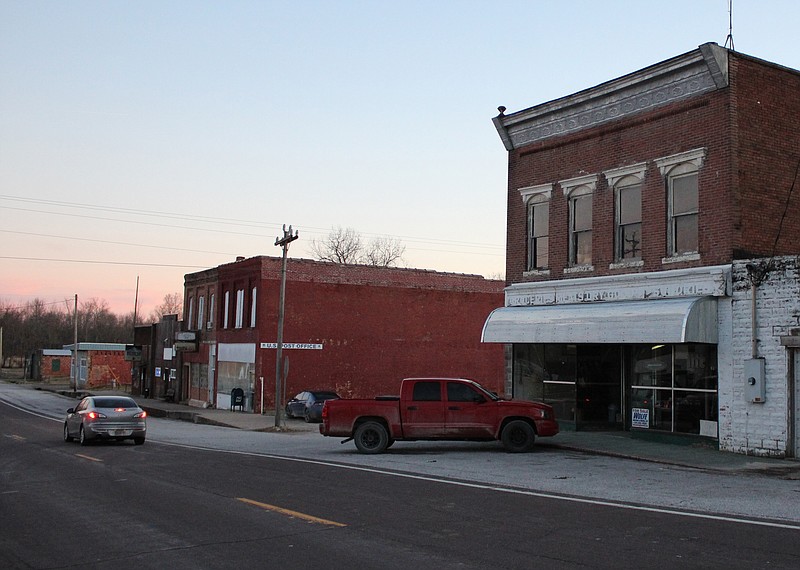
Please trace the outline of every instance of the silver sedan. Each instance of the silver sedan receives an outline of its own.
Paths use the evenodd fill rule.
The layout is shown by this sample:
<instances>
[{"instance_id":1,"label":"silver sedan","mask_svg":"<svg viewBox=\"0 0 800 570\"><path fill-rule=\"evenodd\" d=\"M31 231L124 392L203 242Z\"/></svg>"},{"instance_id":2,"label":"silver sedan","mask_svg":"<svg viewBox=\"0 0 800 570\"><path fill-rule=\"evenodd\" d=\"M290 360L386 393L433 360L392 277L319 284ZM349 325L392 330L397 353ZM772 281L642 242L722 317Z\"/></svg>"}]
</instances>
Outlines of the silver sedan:
<instances>
[{"instance_id":1,"label":"silver sedan","mask_svg":"<svg viewBox=\"0 0 800 570\"><path fill-rule=\"evenodd\" d=\"M64 425L64 441L69 442L77 438L81 445L86 445L95 439L113 439L117 440L132 439L136 445L144 444L146 436L146 422L147 412L140 408L133 399L125 396L87 396L82 399L76 407L68 409Z\"/></svg>"}]
</instances>

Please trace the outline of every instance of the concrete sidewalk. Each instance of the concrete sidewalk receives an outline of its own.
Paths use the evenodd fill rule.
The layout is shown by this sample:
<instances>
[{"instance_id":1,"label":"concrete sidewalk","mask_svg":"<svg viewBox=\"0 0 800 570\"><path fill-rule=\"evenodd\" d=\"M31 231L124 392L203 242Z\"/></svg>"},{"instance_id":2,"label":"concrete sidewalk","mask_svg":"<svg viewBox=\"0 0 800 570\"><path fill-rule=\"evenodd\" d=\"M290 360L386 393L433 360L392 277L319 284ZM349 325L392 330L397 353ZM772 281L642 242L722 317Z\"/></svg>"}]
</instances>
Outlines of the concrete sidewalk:
<instances>
[{"instance_id":1,"label":"concrete sidewalk","mask_svg":"<svg viewBox=\"0 0 800 570\"><path fill-rule=\"evenodd\" d=\"M574 451L724 473L757 474L796 480L800 480L800 461L793 459L780 459L749 456L721 451L709 445L690 445L644 439L630 432L609 432L563 431L554 437L537 439L537 445ZM318 424L309 424L300 419L285 419L279 429L275 427L274 409L268 414L261 414L221 409L203 408L133 395L134 400L153 417L168 418L196 423L221 426L251 431L265 431L288 433L318 433ZM69 395L69 387L29 384L33 388L47 390ZM101 391L97 393L116 393L130 395L123 392Z\"/></svg>"}]
</instances>

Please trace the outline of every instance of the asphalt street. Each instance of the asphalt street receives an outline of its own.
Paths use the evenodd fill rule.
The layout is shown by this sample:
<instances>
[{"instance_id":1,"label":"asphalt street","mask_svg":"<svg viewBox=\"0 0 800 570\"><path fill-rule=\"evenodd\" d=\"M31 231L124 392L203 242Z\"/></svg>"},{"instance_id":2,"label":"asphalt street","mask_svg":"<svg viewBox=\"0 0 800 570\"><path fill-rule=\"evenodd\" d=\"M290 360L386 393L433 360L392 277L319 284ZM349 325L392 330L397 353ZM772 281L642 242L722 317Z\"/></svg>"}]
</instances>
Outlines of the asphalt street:
<instances>
[{"instance_id":1,"label":"asphalt street","mask_svg":"<svg viewBox=\"0 0 800 570\"><path fill-rule=\"evenodd\" d=\"M549 453L509 455L496 446L430 445L407 450L388 465L365 464L363 456L308 431L278 434L252 432L153 419L149 440L143 447L127 443L85 446L61 442L60 422L49 418L65 401L46 393L34 396L41 413L34 415L20 407L20 394L15 405L0 403L0 554L3 568L227 568L250 564L271 568L527 568L714 567L737 568L796 568L800 562L799 524L683 509L654 508L646 503L601 502L588 496L547 492L536 483L552 477L545 464L605 472L606 480L620 476L608 472L626 461L613 459L602 469L597 457L582 461ZM480 482L488 474L502 471L517 462L530 472L515 484ZM469 477L464 464L471 461L483 475ZM667 469L666 481L682 470ZM194 442L183 429L195 430ZM770 481L765 478L739 477L753 481Z\"/></svg>"}]
</instances>

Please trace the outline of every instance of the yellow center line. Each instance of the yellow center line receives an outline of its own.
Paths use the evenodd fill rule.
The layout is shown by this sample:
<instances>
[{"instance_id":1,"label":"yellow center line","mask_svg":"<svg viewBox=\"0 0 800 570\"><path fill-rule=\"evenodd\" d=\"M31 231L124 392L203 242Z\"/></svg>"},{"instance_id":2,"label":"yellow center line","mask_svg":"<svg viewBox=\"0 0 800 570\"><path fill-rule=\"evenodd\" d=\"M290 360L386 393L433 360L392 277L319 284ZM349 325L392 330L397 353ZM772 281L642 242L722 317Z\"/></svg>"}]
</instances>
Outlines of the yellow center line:
<instances>
[{"instance_id":1,"label":"yellow center line","mask_svg":"<svg viewBox=\"0 0 800 570\"><path fill-rule=\"evenodd\" d=\"M93 457L87 455L79 454L74 454L78 457L92 461L97 462L103 462L103 460Z\"/></svg>"},{"instance_id":2,"label":"yellow center line","mask_svg":"<svg viewBox=\"0 0 800 570\"><path fill-rule=\"evenodd\" d=\"M297 518L311 522L330 526L343 527L348 526L345 524L316 517L310 515L263 503L245 498L236 498L236 500L268 510L292 517Z\"/></svg>"}]
</instances>

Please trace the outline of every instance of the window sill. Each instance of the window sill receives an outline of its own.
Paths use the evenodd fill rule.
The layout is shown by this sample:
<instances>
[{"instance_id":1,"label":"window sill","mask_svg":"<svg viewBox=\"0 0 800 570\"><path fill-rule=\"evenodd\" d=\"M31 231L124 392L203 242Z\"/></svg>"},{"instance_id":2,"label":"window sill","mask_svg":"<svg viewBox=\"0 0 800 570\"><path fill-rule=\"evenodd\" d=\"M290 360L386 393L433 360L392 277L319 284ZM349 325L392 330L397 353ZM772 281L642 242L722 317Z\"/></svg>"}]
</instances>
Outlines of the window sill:
<instances>
[{"instance_id":1,"label":"window sill","mask_svg":"<svg viewBox=\"0 0 800 570\"><path fill-rule=\"evenodd\" d=\"M684 254L678 255L662 258L662 264L670 264L691 261L700 261L700 253L692 253L690 254Z\"/></svg>"},{"instance_id":2,"label":"window sill","mask_svg":"<svg viewBox=\"0 0 800 570\"><path fill-rule=\"evenodd\" d=\"M577 266L569 267L564 269L562 273L566 274L589 273L594 271L594 265L579 265Z\"/></svg>"},{"instance_id":3,"label":"window sill","mask_svg":"<svg viewBox=\"0 0 800 570\"><path fill-rule=\"evenodd\" d=\"M609 264L609 269L613 270L620 269L625 269L643 267L644 263L643 260L639 260L627 261L623 261Z\"/></svg>"},{"instance_id":4,"label":"window sill","mask_svg":"<svg viewBox=\"0 0 800 570\"><path fill-rule=\"evenodd\" d=\"M538 269L536 270L523 271L523 277L550 276L550 269Z\"/></svg>"}]
</instances>

